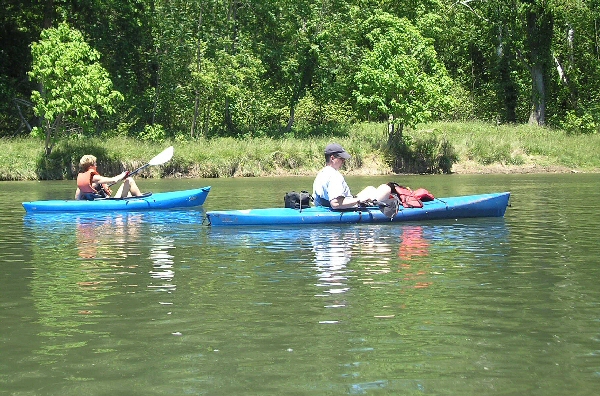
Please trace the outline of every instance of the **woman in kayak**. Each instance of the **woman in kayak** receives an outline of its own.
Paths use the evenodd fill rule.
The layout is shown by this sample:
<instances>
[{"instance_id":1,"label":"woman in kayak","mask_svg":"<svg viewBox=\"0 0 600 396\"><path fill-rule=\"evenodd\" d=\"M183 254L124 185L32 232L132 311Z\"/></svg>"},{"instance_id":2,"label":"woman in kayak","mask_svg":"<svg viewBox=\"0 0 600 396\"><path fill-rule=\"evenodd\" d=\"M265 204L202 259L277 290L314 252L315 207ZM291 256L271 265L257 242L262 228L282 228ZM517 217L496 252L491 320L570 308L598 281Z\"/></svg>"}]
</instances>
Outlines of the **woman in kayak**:
<instances>
[{"instance_id":1,"label":"woman in kayak","mask_svg":"<svg viewBox=\"0 0 600 396\"><path fill-rule=\"evenodd\" d=\"M75 195L75 199L80 200L80 199L91 200L98 198L109 197L112 193L109 186L123 180L122 184L115 195L118 198L124 198L130 196L141 196L142 194L133 178L127 177L130 172L126 171L111 178L100 175L97 171L97 160L95 156L91 155L84 155L80 161L80 172L77 177L77 187Z\"/></svg>"},{"instance_id":2,"label":"woman in kayak","mask_svg":"<svg viewBox=\"0 0 600 396\"><path fill-rule=\"evenodd\" d=\"M368 186L355 196L352 195L343 175L338 171L351 156L343 149L343 147L335 142L326 146L325 153L326 166L317 174L313 184L313 192L314 202L316 206L326 206L336 209L341 209L358 207L362 204L377 201L381 201L388 198L391 190L389 185L383 184L376 188L372 186Z\"/></svg>"}]
</instances>

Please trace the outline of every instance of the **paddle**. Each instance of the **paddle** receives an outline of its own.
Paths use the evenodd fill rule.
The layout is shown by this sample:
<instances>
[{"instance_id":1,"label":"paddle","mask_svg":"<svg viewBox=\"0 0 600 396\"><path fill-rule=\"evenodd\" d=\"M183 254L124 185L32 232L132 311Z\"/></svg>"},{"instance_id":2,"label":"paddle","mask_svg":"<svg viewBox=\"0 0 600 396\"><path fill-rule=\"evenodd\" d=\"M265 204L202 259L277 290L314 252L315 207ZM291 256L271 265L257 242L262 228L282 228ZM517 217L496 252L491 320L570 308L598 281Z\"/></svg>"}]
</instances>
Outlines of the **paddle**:
<instances>
[{"instance_id":1,"label":"paddle","mask_svg":"<svg viewBox=\"0 0 600 396\"><path fill-rule=\"evenodd\" d=\"M168 161L172 158L174 149L172 145L154 157L146 164L127 174L125 177L129 177L134 175L138 173L147 167L152 166L161 165ZM108 184L110 186L117 183L116 182Z\"/></svg>"}]
</instances>

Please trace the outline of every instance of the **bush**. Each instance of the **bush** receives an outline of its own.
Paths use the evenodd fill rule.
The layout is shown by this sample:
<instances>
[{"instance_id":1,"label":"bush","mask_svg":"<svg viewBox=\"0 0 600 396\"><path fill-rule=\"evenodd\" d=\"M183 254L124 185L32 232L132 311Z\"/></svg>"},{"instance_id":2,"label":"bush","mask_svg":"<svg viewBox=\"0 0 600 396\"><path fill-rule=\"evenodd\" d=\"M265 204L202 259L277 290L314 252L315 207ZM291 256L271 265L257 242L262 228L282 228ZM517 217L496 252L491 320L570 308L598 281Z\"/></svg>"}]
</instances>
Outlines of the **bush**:
<instances>
[{"instance_id":1,"label":"bush","mask_svg":"<svg viewBox=\"0 0 600 396\"><path fill-rule=\"evenodd\" d=\"M594 119L592 115L586 112L579 116L573 111L569 111L566 116L562 124L562 128L569 134L593 134L598 132L598 125Z\"/></svg>"},{"instance_id":2,"label":"bush","mask_svg":"<svg viewBox=\"0 0 600 396\"><path fill-rule=\"evenodd\" d=\"M395 153L391 153L394 172L407 173L425 173L429 174L442 173L450 173L453 164L458 161L458 156L454 148L449 141L444 138L438 138L435 134L422 138L412 138L404 133L402 146L394 149Z\"/></svg>"},{"instance_id":3,"label":"bush","mask_svg":"<svg viewBox=\"0 0 600 396\"><path fill-rule=\"evenodd\" d=\"M163 126L160 124L156 124L152 125L146 125L143 132L141 132L139 136L142 140L156 143L164 141L166 137L166 133Z\"/></svg>"}]
</instances>

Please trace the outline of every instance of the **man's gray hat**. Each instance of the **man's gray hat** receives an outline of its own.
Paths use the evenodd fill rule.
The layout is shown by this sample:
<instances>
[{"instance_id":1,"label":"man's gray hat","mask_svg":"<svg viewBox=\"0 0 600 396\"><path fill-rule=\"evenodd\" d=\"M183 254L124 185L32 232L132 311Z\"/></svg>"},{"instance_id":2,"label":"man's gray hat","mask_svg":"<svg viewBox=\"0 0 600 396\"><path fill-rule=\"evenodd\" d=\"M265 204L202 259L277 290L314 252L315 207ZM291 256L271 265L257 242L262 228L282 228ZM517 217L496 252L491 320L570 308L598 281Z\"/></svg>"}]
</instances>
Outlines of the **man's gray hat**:
<instances>
[{"instance_id":1,"label":"man's gray hat","mask_svg":"<svg viewBox=\"0 0 600 396\"><path fill-rule=\"evenodd\" d=\"M348 159L352 157L346 152L342 146L336 143L332 143L328 145L327 145L325 149L325 155L332 155L332 154L338 157L340 157L347 160Z\"/></svg>"}]
</instances>

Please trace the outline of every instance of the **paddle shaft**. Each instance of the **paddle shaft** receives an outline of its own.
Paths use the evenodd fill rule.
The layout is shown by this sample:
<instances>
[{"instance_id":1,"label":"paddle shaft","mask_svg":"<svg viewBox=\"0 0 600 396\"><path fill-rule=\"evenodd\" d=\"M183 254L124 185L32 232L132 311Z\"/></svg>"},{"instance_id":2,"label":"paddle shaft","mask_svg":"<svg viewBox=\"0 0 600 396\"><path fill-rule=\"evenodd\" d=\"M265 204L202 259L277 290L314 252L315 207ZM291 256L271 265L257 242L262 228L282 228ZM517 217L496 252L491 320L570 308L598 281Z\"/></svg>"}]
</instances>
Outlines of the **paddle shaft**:
<instances>
[{"instance_id":1,"label":"paddle shaft","mask_svg":"<svg viewBox=\"0 0 600 396\"><path fill-rule=\"evenodd\" d=\"M124 178L119 180L119 181L109 183L108 185L109 187L128 177L134 176L135 175L141 171L151 165L149 163L144 165L143 166L138 168L134 171L127 174Z\"/></svg>"},{"instance_id":2,"label":"paddle shaft","mask_svg":"<svg viewBox=\"0 0 600 396\"><path fill-rule=\"evenodd\" d=\"M128 177L133 176L137 174L141 171L151 165L148 163L143 166L138 168L132 172L131 172L126 176Z\"/></svg>"},{"instance_id":3,"label":"paddle shaft","mask_svg":"<svg viewBox=\"0 0 600 396\"><path fill-rule=\"evenodd\" d=\"M153 158L146 164L127 174L125 177L133 176L139 173L139 172L152 165L159 165L163 164L171 159L173 155L173 146L171 146L166 149ZM119 181L108 184L109 187L117 183Z\"/></svg>"}]
</instances>

